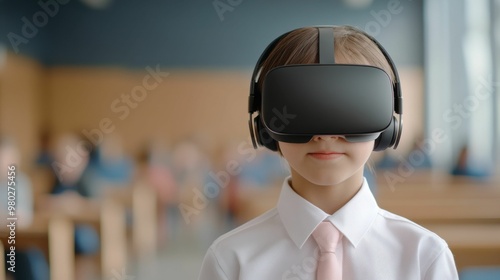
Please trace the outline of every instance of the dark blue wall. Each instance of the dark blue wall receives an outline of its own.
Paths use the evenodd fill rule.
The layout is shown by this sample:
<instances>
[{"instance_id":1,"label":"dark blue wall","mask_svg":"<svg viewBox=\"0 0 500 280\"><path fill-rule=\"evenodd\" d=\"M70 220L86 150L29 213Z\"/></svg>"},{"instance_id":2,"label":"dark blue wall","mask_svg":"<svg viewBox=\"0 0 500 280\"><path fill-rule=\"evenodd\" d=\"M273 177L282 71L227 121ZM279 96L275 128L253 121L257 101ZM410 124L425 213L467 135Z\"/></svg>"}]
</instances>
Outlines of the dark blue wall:
<instances>
[{"instance_id":1,"label":"dark blue wall","mask_svg":"<svg viewBox=\"0 0 500 280\"><path fill-rule=\"evenodd\" d=\"M141 67L159 64L165 67L185 67L218 68L251 67L267 44L280 34L296 27L319 24L352 24L371 32L390 52L398 65L423 65L423 46L422 1L397 0L375 0L371 6L361 9L348 8L342 1L312 0L218 0L222 3L241 3L222 14L223 20L219 17L212 0L114 0L108 9L100 10L89 8L78 0L63 0L70 3L59 6L59 11L52 17L48 17L47 24L37 29L38 33L25 44L19 44L20 53L31 55L48 65L111 65L131 67ZM33 15L42 10L37 1L0 0L0 41L12 48L7 35L10 31L22 37L23 16L33 23ZM387 5L391 1L398 4L402 12L392 15L388 24L374 16L374 12L388 11ZM380 32L373 34L375 29L366 29L367 24L381 27Z\"/></svg>"}]
</instances>

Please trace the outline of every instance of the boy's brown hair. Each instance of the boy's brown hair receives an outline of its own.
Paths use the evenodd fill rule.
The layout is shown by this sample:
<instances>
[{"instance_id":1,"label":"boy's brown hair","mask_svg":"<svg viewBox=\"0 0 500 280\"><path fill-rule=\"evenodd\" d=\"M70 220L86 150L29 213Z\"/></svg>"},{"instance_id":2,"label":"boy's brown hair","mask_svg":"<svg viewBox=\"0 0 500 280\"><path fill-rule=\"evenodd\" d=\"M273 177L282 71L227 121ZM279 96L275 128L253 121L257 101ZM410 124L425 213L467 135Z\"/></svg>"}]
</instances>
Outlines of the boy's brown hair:
<instances>
[{"instance_id":1,"label":"boy's brown hair","mask_svg":"<svg viewBox=\"0 0 500 280\"><path fill-rule=\"evenodd\" d=\"M315 27L306 27L292 31L279 41L262 65L260 76L258 83L258 88L262 90L263 79L268 72L275 67L292 64L312 64L319 63L318 52L318 29ZM333 26L334 36L334 46L336 63L343 64L358 64L375 66L381 68L388 74L392 81L395 80L393 71L384 55L375 43L362 32L354 27L348 26Z\"/></svg>"}]
</instances>

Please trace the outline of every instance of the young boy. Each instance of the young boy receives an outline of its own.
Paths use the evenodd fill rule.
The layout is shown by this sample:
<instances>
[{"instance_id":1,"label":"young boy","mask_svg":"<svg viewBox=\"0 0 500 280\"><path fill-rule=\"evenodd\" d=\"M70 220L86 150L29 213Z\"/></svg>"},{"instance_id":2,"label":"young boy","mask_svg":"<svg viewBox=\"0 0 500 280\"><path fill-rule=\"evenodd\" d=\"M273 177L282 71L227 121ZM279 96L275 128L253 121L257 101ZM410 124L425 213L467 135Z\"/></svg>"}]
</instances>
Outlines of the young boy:
<instances>
[{"instance_id":1,"label":"young boy","mask_svg":"<svg viewBox=\"0 0 500 280\"><path fill-rule=\"evenodd\" d=\"M363 176L363 169L372 151L389 147L399 140L397 124L393 124L394 135L388 141L379 139L385 131L369 133L340 133L344 131L355 131L355 127L371 122L379 115L370 113L371 95L376 93L380 79L371 75L358 76L355 82L344 80L349 86L343 87L337 102L345 102L331 111L355 112L359 103L370 103L365 106L366 114L355 114L343 119L338 118L333 120L330 133L325 133L321 123L312 122L310 131L322 131L305 139L298 139L304 135L282 136L298 127L288 123L289 129L277 124L275 131L266 122L264 103L270 102L268 97L257 110L262 116L265 130L255 129L262 139L267 132L268 139L258 141L267 147L278 151L288 162L291 170L291 177L285 180L276 208L220 237L210 247L205 257L199 279L215 280L254 279L264 280L289 279L361 279L404 280L415 279L458 279L453 257L445 241L435 234L408 220L379 208ZM393 83L399 82L392 61L373 39L360 30L347 26L312 28L295 29L272 43L269 53L257 67L260 72L260 78L256 85L263 98L271 91L272 83L265 80L276 79L276 73L271 79L269 74L280 66L287 65L321 64L330 51L334 57L325 59L332 64L349 64L342 73L354 69L354 73L367 70L375 76L385 71ZM340 101L349 89L364 83L368 92L361 92L365 96L352 103ZM307 100L310 114L328 114L322 104L328 100ZM317 98L316 88L314 84L310 91L306 90L300 98ZM285 100L290 118L303 116L290 110L294 104ZM294 92L293 87L280 93L284 100ZM398 104L391 105L391 120L393 106L398 114ZM352 127L342 128L342 123L349 123ZM332 39L331 46L321 41ZM310 80L318 79L319 71ZM332 119L325 118L325 124ZM358 67L368 65L376 67Z\"/></svg>"}]
</instances>

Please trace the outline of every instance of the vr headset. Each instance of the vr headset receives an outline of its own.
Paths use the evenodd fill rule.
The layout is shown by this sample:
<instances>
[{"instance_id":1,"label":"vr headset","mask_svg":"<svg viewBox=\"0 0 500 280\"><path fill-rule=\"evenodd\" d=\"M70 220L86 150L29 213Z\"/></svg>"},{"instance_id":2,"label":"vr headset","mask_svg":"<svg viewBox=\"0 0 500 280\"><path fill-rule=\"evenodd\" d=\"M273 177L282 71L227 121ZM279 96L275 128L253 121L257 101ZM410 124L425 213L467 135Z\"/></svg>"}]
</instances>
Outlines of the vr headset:
<instances>
[{"instance_id":1,"label":"vr headset","mask_svg":"<svg viewBox=\"0 0 500 280\"><path fill-rule=\"evenodd\" d=\"M249 100L249 109L250 117L249 124L252 141L255 149L260 145L274 151L278 150L277 141L292 143L306 143L316 135L338 135L350 142L364 142L375 140L374 150L379 151L398 146L402 130L402 97L399 78L396 67L385 49L372 37L364 32L360 31L377 45L389 63L395 76L394 85L385 71L377 67L367 65L347 64L335 64L334 53L334 39L333 26L318 26L319 44L318 43L319 64L308 64L279 66L270 70L263 78L262 92L259 91L257 78L263 63L281 39L291 32L285 33L273 41L262 53L253 72ZM253 118L255 112L259 113ZM394 114L399 115L399 119Z\"/></svg>"}]
</instances>

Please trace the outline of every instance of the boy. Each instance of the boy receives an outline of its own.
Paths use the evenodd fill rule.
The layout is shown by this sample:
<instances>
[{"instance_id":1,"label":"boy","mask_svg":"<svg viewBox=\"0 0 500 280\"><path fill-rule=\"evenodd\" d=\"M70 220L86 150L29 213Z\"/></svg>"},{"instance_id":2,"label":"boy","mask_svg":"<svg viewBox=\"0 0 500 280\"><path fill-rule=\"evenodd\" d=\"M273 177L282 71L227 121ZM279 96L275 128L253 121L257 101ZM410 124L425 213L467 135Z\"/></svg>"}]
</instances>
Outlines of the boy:
<instances>
[{"instance_id":1,"label":"boy","mask_svg":"<svg viewBox=\"0 0 500 280\"><path fill-rule=\"evenodd\" d=\"M363 169L372 151L397 146L401 132L401 126L393 116L393 111L401 116L401 97L396 70L390 58L376 41L360 30L347 26L331 27L310 27L293 30L272 43L257 65L256 72L261 71L259 81L255 83L257 95L251 91L250 107L252 112L252 99L263 100L255 111L259 111L255 132L257 142L280 153L288 162L291 170L291 177L285 180L276 208L220 237L210 247L205 257L199 279L228 279L316 279L320 280L365 279L458 279L453 257L445 241L433 233L410 221L379 208L363 176ZM288 109L289 123L273 125L269 115L270 107ZM387 112L384 102L390 105L390 125L379 125L375 119ZM327 76L327 83L320 78L324 71L331 71L338 75ZM302 82L295 82L290 71L299 73L295 77ZM322 86L331 89L324 94ZM280 84L280 77L289 77ZM319 63L319 67L307 67Z\"/></svg>"}]
</instances>

